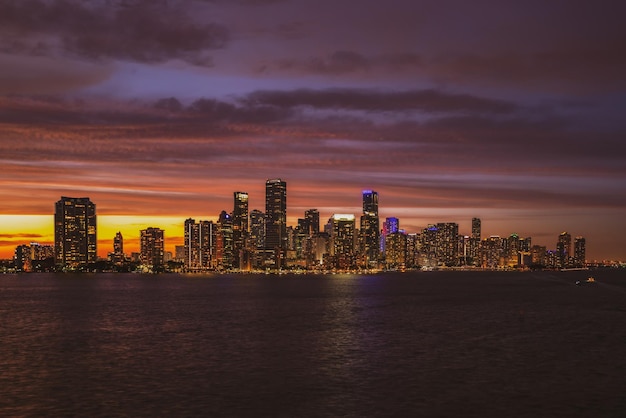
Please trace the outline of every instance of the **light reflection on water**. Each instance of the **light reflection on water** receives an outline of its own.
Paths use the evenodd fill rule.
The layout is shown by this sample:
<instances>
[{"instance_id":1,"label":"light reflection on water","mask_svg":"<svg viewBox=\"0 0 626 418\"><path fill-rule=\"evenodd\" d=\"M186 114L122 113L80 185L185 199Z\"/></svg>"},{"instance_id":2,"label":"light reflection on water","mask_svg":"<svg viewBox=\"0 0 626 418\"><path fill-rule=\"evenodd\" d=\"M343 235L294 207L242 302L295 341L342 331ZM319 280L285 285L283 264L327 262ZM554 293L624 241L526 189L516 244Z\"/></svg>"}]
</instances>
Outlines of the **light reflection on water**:
<instances>
[{"instance_id":1,"label":"light reflection on water","mask_svg":"<svg viewBox=\"0 0 626 418\"><path fill-rule=\"evenodd\" d=\"M626 408L626 356L622 355L626 336L626 278L617 272L598 279L600 286L582 288L573 285L578 273L566 276L553 273L421 273L362 276L248 276L34 275L0 277L0 356L2 360L0 414L6 416L173 416L407 416L619 416Z\"/></svg>"}]
</instances>

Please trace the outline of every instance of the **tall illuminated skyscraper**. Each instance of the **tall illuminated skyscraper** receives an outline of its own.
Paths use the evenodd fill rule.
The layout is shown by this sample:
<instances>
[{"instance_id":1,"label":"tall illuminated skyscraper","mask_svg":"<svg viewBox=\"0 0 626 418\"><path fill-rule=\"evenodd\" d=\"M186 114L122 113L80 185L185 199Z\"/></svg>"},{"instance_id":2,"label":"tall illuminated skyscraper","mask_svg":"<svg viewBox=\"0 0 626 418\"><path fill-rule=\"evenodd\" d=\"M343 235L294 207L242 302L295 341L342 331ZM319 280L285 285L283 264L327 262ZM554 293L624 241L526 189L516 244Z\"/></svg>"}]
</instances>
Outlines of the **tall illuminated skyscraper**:
<instances>
[{"instance_id":1,"label":"tall illuminated skyscraper","mask_svg":"<svg viewBox=\"0 0 626 418\"><path fill-rule=\"evenodd\" d=\"M57 266L69 269L78 269L96 261L97 257L96 214L96 208L89 198L81 198L61 197L61 200L57 201L55 205L55 259Z\"/></svg>"},{"instance_id":2,"label":"tall illuminated skyscraper","mask_svg":"<svg viewBox=\"0 0 626 418\"><path fill-rule=\"evenodd\" d=\"M242 192L234 192L234 207L232 215L233 243L233 266L236 268L243 268L242 262L245 258L245 245L248 233L248 226L249 222L248 211L248 193Z\"/></svg>"},{"instance_id":3,"label":"tall illuminated skyscraper","mask_svg":"<svg viewBox=\"0 0 626 418\"><path fill-rule=\"evenodd\" d=\"M481 238L481 219L479 218L472 218L472 233L471 237L480 240Z\"/></svg>"},{"instance_id":4,"label":"tall illuminated skyscraper","mask_svg":"<svg viewBox=\"0 0 626 418\"><path fill-rule=\"evenodd\" d=\"M164 231L159 228L149 227L140 231L140 259L141 263L152 268L162 266L164 263L164 257L165 253L164 248Z\"/></svg>"},{"instance_id":5,"label":"tall illuminated skyscraper","mask_svg":"<svg viewBox=\"0 0 626 418\"><path fill-rule=\"evenodd\" d=\"M574 241L574 255L573 262L575 267L584 267L586 262L586 242L585 238L581 236L577 236Z\"/></svg>"},{"instance_id":6,"label":"tall illuminated skyscraper","mask_svg":"<svg viewBox=\"0 0 626 418\"><path fill-rule=\"evenodd\" d=\"M333 265L331 267L342 269L352 268L354 265L354 244L355 222L355 216L352 214L334 214L329 220L327 229L330 231L330 254L333 260Z\"/></svg>"},{"instance_id":7,"label":"tall illuminated skyscraper","mask_svg":"<svg viewBox=\"0 0 626 418\"><path fill-rule=\"evenodd\" d=\"M568 232L564 232L559 235L557 245L557 250L559 267L563 268L568 267L570 263L571 251L571 236Z\"/></svg>"},{"instance_id":8,"label":"tall illuminated skyscraper","mask_svg":"<svg viewBox=\"0 0 626 418\"><path fill-rule=\"evenodd\" d=\"M318 209L310 209L305 211L305 217L306 223L308 227L307 235L312 235L316 234L320 232L320 217Z\"/></svg>"},{"instance_id":9,"label":"tall illuminated skyscraper","mask_svg":"<svg viewBox=\"0 0 626 418\"><path fill-rule=\"evenodd\" d=\"M113 246L114 253L117 257L118 255L122 256L124 255L123 246L123 238L122 233L118 231L114 237Z\"/></svg>"},{"instance_id":10,"label":"tall illuminated skyscraper","mask_svg":"<svg viewBox=\"0 0 626 418\"><path fill-rule=\"evenodd\" d=\"M115 263L120 264L125 261L125 256L123 248L123 238L122 233L118 231L115 236L113 242L113 253L109 255L111 260Z\"/></svg>"},{"instance_id":11,"label":"tall illuminated skyscraper","mask_svg":"<svg viewBox=\"0 0 626 418\"><path fill-rule=\"evenodd\" d=\"M250 229L249 242L251 249L256 250L265 248L264 240L265 232L264 234L265 226L265 217L264 213L256 209L255 209L250 212Z\"/></svg>"},{"instance_id":12,"label":"tall illuminated skyscraper","mask_svg":"<svg viewBox=\"0 0 626 418\"><path fill-rule=\"evenodd\" d=\"M222 211L219 216L217 224L216 239L216 250L217 268L221 270L227 270L233 268L233 229L232 216L225 211Z\"/></svg>"},{"instance_id":13,"label":"tall illuminated skyscraper","mask_svg":"<svg viewBox=\"0 0 626 418\"><path fill-rule=\"evenodd\" d=\"M286 183L280 179L270 179L266 181L265 240L265 248L269 250L274 250L278 249L284 251L287 249L287 244L288 240L286 226L287 213L286 194Z\"/></svg>"},{"instance_id":14,"label":"tall illuminated skyscraper","mask_svg":"<svg viewBox=\"0 0 626 418\"><path fill-rule=\"evenodd\" d=\"M215 229L212 221L201 221L196 222L194 219L190 218L184 222L184 254L183 258L186 268L191 271L199 271L206 270L213 267L215 246L214 242L215 238Z\"/></svg>"},{"instance_id":15,"label":"tall illuminated skyscraper","mask_svg":"<svg viewBox=\"0 0 626 418\"><path fill-rule=\"evenodd\" d=\"M363 263L367 267L375 267L379 258L380 242L380 227L378 211L378 193L371 190L366 190L362 192L363 208L363 213L360 219L360 231L361 253L363 259Z\"/></svg>"}]
</instances>

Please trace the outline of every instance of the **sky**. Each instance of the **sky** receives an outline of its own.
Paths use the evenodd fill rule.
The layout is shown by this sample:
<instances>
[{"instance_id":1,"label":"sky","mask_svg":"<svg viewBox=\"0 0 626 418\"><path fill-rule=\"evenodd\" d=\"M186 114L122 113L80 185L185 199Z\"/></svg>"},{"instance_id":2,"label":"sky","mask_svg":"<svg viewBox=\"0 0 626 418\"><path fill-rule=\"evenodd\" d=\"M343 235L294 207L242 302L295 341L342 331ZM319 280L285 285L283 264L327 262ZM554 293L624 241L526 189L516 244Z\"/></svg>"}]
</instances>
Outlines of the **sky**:
<instances>
[{"instance_id":1,"label":"sky","mask_svg":"<svg viewBox=\"0 0 626 418\"><path fill-rule=\"evenodd\" d=\"M251 209L264 210L264 180L278 177L287 182L288 222L293 225L306 209L318 208L323 222L334 213L361 213L361 190L372 189L379 193L381 217L399 217L400 227L410 233L437 222L457 222L461 233L470 234L472 217L482 218L483 236L518 234L552 250L561 231L587 238L587 259L626 259L626 24L626 4L620 1L508 0L359 0L2 0L0 8L0 258L10 258L16 245L32 242L53 243L53 205L62 196L90 198L97 206L99 255L110 253L115 231L123 231L126 251L136 251L140 228L162 227L168 250L182 243L182 224L186 218L216 220L221 210L232 211L234 191L249 192Z\"/></svg>"}]
</instances>

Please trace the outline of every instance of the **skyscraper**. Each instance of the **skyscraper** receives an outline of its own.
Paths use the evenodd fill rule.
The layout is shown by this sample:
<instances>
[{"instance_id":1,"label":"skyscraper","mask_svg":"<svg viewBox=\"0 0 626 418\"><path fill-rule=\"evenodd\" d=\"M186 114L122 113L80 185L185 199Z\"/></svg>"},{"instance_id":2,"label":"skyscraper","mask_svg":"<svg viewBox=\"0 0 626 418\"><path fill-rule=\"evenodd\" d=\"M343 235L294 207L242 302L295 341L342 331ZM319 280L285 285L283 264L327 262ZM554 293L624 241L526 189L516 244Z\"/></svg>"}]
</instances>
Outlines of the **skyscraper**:
<instances>
[{"instance_id":1,"label":"skyscraper","mask_svg":"<svg viewBox=\"0 0 626 418\"><path fill-rule=\"evenodd\" d=\"M581 236L577 236L574 241L574 254L573 263L575 267L584 267L586 262L586 242L585 238Z\"/></svg>"},{"instance_id":2,"label":"skyscraper","mask_svg":"<svg viewBox=\"0 0 626 418\"><path fill-rule=\"evenodd\" d=\"M571 249L571 236L568 232L564 232L559 235L557 245L558 263L560 268L564 268L569 266L570 262L570 257L572 256Z\"/></svg>"},{"instance_id":3,"label":"skyscraper","mask_svg":"<svg viewBox=\"0 0 626 418\"><path fill-rule=\"evenodd\" d=\"M79 269L85 267L90 263L94 263L97 258L96 219L96 206L87 198L81 198L61 197L61 200L57 201L55 205L55 258L57 266L69 269Z\"/></svg>"},{"instance_id":4,"label":"skyscraper","mask_svg":"<svg viewBox=\"0 0 626 418\"><path fill-rule=\"evenodd\" d=\"M360 231L361 253L363 259L363 263L367 267L375 267L379 258L380 240L379 228L380 229L378 210L378 193L371 190L366 190L362 192L363 213L360 219Z\"/></svg>"},{"instance_id":5,"label":"skyscraper","mask_svg":"<svg viewBox=\"0 0 626 418\"><path fill-rule=\"evenodd\" d=\"M123 238L122 233L118 231L115 236L113 242L113 252L110 256L111 261L118 264L125 262L125 257L123 247Z\"/></svg>"},{"instance_id":6,"label":"skyscraper","mask_svg":"<svg viewBox=\"0 0 626 418\"><path fill-rule=\"evenodd\" d=\"M444 264L448 266L455 266L458 262L458 224L454 223L437 223L436 226L437 230L436 239L436 254L440 264Z\"/></svg>"},{"instance_id":7,"label":"skyscraper","mask_svg":"<svg viewBox=\"0 0 626 418\"><path fill-rule=\"evenodd\" d=\"M472 230L471 237L469 240L469 247L467 256L471 259L473 265L480 266L480 253L481 231L481 218L472 218Z\"/></svg>"},{"instance_id":8,"label":"skyscraper","mask_svg":"<svg viewBox=\"0 0 626 418\"><path fill-rule=\"evenodd\" d=\"M266 217L265 228L265 248L269 250L279 250L284 251L287 249L286 216L287 205L286 204L286 183L280 179L270 179L266 181L266 208L265 213Z\"/></svg>"},{"instance_id":9,"label":"skyscraper","mask_svg":"<svg viewBox=\"0 0 626 418\"><path fill-rule=\"evenodd\" d=\"M265 232L265 217L264 213L256 209L255 209L250 212L250 227L249 242L251 249L256 250L265 248L264 240Z\"/></svg>"},{"instance_id":10,"label":"skyscraper","mask_svg":"<svg viewBox=\"0 0 626 418\"><path fill-rule=\"evenodd\" d=\"M215 247L214 243L215 233L213 221L202 221L196 222L194 219L190 218L185 221L184 228L184 263L186 268L191 271L196 271L207 270L213 266L214 257L213 252Z\"/></svg>"},{"instance_id":11,"label":"skyscraper","mask_svg":"<svg viewBox=\"0 0 626 418\"><path fill-rule=\"evenodd\" d=\"M216 250L217 268L221 270L227 270L233 268L233 227L232 216L225 211L221 211L217 224L216 241Z\"/></svg>"},{"instance_id":12,"label":"skyscraper","mask_svg":"<svg viewBox=\"0 0 626 418\"><path fill-rule=\"evenodd\" d=\"M158 268L164 264L164 257L165 253L164 248L164 231L159 228L149 227L140 231L140 260L142 264L151 268Z\"/></svg>"},{"instance_id":13,"label":"skyscraper","mask_svg":"<svg viewBox=\"0 0 626 418\"><path fill-rule=\"evenodd\" d=\"M309 236L316 234L320 232L320 217L318 209L310 209L305 211L305 219L309 230L305 232Z\"/></svg>"},{"instance_id":14,"label":"skyscraper","mask_svg":"<svg viewBox=\"0 0 626 418\"><path fill-rule=\"evenodd\" d=\"M115 236L114 238L113 245L114 254L117 255L122 255L122 257L124 253L123 248L123 237L120 231L118 231Z\"/></svg>"},{"instance_id":15,"label":"skyscraper","mask_svg":"<svg viewBox=\"0 0 626 418\"><path fill-rule=\"evenodd\" d=\"M328 228L331 232L330 237L330 254L332 258L332 267L343 269L353 268L354 264L354 246L355 216L352 214L335 214L329 219Z\"/></svg>"},{"instance_id":16,"label":"skyscraper","mask_svg":"<svg viewBox=\"0 0 626 418\"><path fill-rule=\"evenodd\" d=\"M233 266L236 268L243 268L242 262L245 258L245 243L247 238L249 221L248 214L248 193L242 192L234 192L234 207L232 215L233 243Z\"/></svg>"},{"instance_id":17,"label":"skyscraper","mask_svg":"<svg viewBox=\"0 0 626 418\"><path fill-rule=\"evenodd\" d=\"M481 238L481 222L480 218L472 218L472 233L471 237L480 240Z\"/></svg>"}]
</instances>

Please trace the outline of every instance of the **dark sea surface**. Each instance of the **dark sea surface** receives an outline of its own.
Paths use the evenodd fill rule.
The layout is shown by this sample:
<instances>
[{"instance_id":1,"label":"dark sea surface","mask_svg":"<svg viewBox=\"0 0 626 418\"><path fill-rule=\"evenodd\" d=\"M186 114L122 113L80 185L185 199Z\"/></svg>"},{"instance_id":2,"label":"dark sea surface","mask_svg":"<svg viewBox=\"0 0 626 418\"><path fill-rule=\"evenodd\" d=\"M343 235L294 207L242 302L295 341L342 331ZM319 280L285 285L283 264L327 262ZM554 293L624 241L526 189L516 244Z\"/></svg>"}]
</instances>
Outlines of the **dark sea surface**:
<instances>
[{"instance_id":1,"label":"dark sea surface","mask_svg":"<svg viewBox=\"0 0 626 418\"><path fill-rule=\"evenodd\" d=\"M425 272L360 276L334 275L153 275L119 274L71 275L37 274L0 276L0 416L136 416L401 417L626 417L626 270L595 271L596 285L575 286L576 279L585 279L591 272Z\"/></svg>"}]
</instances>

